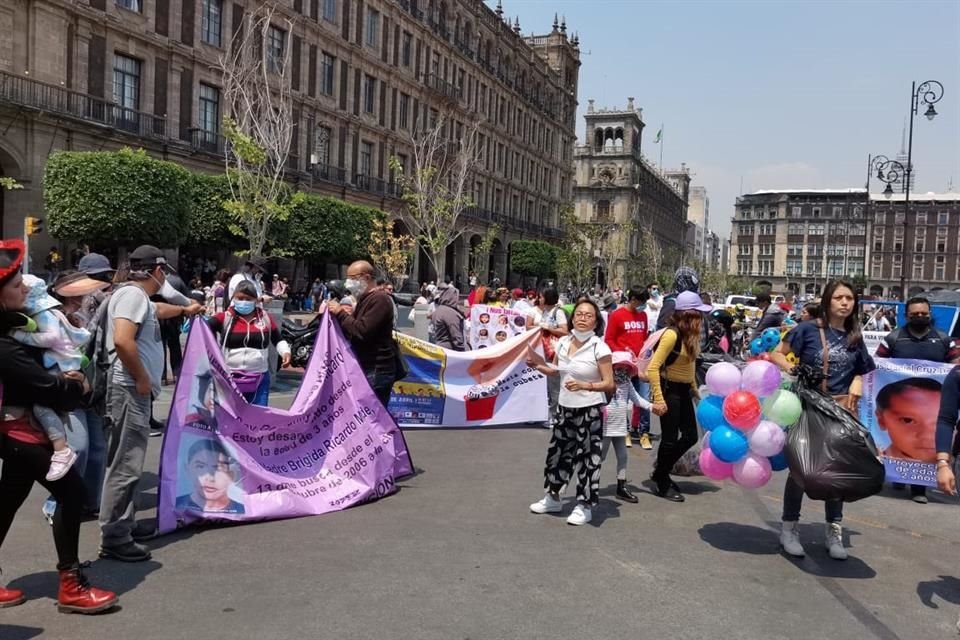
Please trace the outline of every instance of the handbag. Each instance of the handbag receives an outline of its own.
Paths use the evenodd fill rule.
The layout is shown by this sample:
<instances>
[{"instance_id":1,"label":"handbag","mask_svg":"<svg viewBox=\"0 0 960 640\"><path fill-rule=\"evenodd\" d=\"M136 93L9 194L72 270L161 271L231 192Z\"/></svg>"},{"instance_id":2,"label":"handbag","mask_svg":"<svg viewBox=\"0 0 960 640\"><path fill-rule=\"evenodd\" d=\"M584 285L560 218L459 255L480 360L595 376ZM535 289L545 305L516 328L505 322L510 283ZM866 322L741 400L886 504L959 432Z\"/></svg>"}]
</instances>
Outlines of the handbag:
<instances>
[{"instance_id":1,"label":"handbag","mask_svg":"<svg viewBox=\"0 0 960 640\"><path fill-rule=\"evenodd\" d=\"M234 383L240 392L244 394L255 393L257 390L263 378L263 373L241 370L234 370L230 372Z\"/></svg>"}]
</instances>

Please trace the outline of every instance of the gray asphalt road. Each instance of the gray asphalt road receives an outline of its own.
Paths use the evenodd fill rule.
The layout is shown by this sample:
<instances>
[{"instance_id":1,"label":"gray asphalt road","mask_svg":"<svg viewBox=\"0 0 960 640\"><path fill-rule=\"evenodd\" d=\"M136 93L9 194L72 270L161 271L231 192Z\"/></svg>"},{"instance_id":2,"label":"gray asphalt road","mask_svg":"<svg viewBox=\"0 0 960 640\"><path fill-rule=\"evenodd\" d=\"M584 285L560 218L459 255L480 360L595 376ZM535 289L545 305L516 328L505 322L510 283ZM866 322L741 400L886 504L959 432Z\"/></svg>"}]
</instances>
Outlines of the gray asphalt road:
<instances>
[{"instance_id":1,"label":"gray asphalt road","mask_svg":"<svg viewBox=\"0 0 960 640\"><path fill-rule=\"evenodd\" d=\"M613 500L614 469L604 468L601 504L591 525L577 528L566 525L562 517L529 514L527 505L540 497L547 431L536 427L479 431L410 431L407 439L419 474L401 483L401 492L372 504L326 516L183 532L153 541L154 561L133 565L95 560L90 575L121 592L121 610L97 618L56 614L52 539L39 514L42 493L36 490L15 523L2 551L4 579L30 593L27 605L0 611L0 640L20 640L36 637L69 640L124 638L171 640L185 638L464 640L589 637L594 638L911 640L954 637L960 602L958 504L937 496L926 506L915 505L893 491L846 507L846 523L852 558L843 564L830 560L822 548L821 505L808 502L802 531L809 557L795 562L778 553L776 534L783 474L756 493L697 479L679 482L689 493L686 504L667 503L644 491L652 455L633 447L628 474L641 493L638 506ZM152 517L160 439L153 439L149 455L144 517ZM83 557L95 558L98 527L85 523L81 544ZM279 403L290 400L289 392L274 396Z\"/></svg>"}]
</instances>

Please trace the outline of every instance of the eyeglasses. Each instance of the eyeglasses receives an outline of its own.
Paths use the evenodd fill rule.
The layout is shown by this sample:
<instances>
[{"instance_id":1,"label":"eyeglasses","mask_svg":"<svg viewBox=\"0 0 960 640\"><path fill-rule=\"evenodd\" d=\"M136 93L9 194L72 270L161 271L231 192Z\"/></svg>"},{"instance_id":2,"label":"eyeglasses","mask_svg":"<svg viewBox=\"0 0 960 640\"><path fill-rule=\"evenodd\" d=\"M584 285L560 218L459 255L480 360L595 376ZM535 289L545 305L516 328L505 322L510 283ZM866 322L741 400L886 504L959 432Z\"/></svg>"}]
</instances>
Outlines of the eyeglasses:
<instances>
[{"instance_id":1,"label":"eyeglasses","mask_svg":"<svg viewBox=\"0 0 960 640\"><path fill-rule=\"evenodd\" d=\"M574 318L589 319L595 318L595 314L591 312L579 312L574 314Z\"/></svg>"}]
</instances>

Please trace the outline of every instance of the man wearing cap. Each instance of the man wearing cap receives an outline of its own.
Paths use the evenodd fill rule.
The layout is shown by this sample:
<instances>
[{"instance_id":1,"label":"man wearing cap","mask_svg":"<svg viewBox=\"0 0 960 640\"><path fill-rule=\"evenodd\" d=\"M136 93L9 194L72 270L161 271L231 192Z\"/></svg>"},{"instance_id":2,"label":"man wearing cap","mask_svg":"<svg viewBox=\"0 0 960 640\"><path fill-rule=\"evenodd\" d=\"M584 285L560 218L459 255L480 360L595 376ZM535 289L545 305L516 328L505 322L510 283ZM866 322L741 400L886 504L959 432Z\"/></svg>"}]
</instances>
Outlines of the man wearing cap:
<instances>
[{"instance_id":1,"label":"man wearing cap","mask_svg":"<svg viewBox=\"0 0 960 640\"><path fill-rule=\"evenodd\" d=\"M237 285L244 280L250 281L256 287L259 299L263 300L264 296L262 280L256 276L263 274L265 270L262 265L262 259L256 258L251 258L244 263L240 271L232 276L228 285L224 307L229 306L229 300L231 300Z\"/></svg>"},{"instance_id":2,"label":"man wearing cap","mask_svg":"<svg viewBox=\"0 0 960 640\"><path fill-rule=\"evenodd\" d=\"M161 250L149 245L142 245L130 254L126 278L127 282L116 289L107 303L107 348L115 357L110 373L111 379L107 401L107 466L100 511L101 542L100 557L132 562L148 560L151 556L148 549L134 541L135 500L149 436L152 399L159 394L164 357L159 320L199 313L203 307L195 302L182 306L154 302L149 298L161 292L168 272L173 272Z\"/></svg>"}]
</instances>

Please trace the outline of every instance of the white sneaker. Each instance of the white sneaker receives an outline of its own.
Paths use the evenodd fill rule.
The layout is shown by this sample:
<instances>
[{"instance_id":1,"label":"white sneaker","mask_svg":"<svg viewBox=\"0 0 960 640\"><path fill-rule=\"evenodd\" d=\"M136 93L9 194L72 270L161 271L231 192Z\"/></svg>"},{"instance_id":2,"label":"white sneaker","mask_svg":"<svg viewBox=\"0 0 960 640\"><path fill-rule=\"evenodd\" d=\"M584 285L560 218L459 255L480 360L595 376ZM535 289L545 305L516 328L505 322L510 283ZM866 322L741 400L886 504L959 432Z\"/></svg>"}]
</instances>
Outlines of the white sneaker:
<instances>
[{"instance_id":1,"label":"white sneaker","mask_svg":"<svg viewBox=\"0 0 960 640\"><path fill-rule=\"evenodd\" d=\"M550 493L547 493L541 500L530 505L531 512L539 514L550 513L556 513L562 511L562 500L553 498Z\"/></svg>"},{"instance_id":2,"label":"white sneaker","mask_svg":"<svg viewBox=\"0 0 960 640\"><path fill-rule=\"evenodd\" d=\"M51 458L50 466L45 478L49 481L53 481L61 479L69 470L75 462L77 457L73 450L68 447L54 452Z\"/></svg>"},{"instance_id":3,"label":"white sneaker","mask_svg":"<svg viewBox=\"0 0 960 640\"><path fill-rule=\"evenodd\" d=\"M798 529L798 523L795 521L783 521L782 524L780 539L780 544L783 549L788 555L801 558L805 556L805 552L800 540Z\"/></svg>"},{"instance_id":4,"label":"white sneaker","mask_svg":"<svg viewBox=\"0 0 960 640\"><path fill-rule=\"evenodd\" d=\"M567 523L571 525L578 526L589 523L592 519L592 513L591 509L582 505L578 504L567 519Z\"/></svg>"},{"instance_id":5,"label":"white sneaker","mask_svg":"<svg viewBox=\"0 0 960 640\"><path fill-rule=\"evenodd\" d=\"M826 523L825 528L825 546L829 553L830 557L836 560L847 560L848 554L843 544L842 533L842 528L840 524L834 523Z\"/></svg>"}]
</instances>

